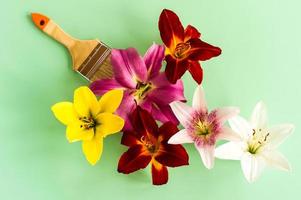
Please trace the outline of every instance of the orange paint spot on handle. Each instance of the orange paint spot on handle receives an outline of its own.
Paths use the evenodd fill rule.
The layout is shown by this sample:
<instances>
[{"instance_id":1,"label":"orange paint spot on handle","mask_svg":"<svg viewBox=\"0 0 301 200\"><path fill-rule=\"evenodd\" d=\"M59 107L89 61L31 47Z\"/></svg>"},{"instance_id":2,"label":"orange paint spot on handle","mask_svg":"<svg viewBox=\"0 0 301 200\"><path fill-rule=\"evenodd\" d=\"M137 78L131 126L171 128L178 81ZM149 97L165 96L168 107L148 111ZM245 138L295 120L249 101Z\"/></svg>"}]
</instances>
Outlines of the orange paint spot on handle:
<instances>
[{"instance_id":1,"label":"orange paint spot on handle","mask_svg":"<svg viewBox=\"0 0 301 200\"><path fill-rule=\"evenodd\" d=\"M50 19L47 17L41 14L37 13L31 13L32 19L35 24L39 29L43 30L46 26Z\"/></svg>"}]
</instances>

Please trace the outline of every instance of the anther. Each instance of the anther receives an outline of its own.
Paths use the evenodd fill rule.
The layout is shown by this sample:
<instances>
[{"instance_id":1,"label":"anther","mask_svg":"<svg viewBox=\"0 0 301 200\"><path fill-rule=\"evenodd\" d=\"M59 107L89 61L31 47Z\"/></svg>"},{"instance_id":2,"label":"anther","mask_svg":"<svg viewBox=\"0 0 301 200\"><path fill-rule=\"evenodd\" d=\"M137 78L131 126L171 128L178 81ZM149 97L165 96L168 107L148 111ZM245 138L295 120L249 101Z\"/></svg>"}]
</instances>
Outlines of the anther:
<instances>
[{"instance_id":1,"label":"anther","mask_svg":"<svg viewBox=\"0 0 301 200\"><path fill-rule=\"evenodd\" d=\"M255 129L252 129L253 131L252 135L254 136L256 132Z\"/></svg>"},{"instance_id":2,"label":"anther","mask_svg":"<svg viewBox=\"0 0 301 200\"><path fill-rule=\"evenodd\" d=\"M267 139L267 137L271 134L269 133L265 136L264 141L268 140Z\"/></svg>"}]
</instances>

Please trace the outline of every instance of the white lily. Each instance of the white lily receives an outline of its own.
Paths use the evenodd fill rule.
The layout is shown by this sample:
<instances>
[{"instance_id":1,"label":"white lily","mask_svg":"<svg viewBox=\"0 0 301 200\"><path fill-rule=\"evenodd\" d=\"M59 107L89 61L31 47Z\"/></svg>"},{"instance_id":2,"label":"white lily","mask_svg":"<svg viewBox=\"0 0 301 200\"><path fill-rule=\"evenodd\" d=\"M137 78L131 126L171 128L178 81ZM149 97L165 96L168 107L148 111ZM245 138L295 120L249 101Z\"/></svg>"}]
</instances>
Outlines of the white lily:
<instances>
[{"instance_id":1,"label":"white lily","mask_svg":"<svg viewBox=\"0 0 301 200\"><path fill-rule=\"evenodd\" d=\"M217 158L235 160L241 160L241 165L244 175L249 182L253 182L258 178L266 166L270 166L287 171L291 170L290 165L283 155L275 149L292 133L294 126L291 124L284 124L273 126L268 129L267 122L267 115L266 108L263 102L258 102L254 109L249 122L240 116L236 116L229 120L230 127L241 137L240 141L232 141L224 144L216 148L215 155Z\"/></svg>"},{"instance_id":2,"label":"white lily","mask_svg":"<svg viewBox=\"0 0 301 200\"><path fill-rule=\"evenodd\" d=\"M195 91L193 98L192 107L191 107L180 101L176 101L170 104L171 107L174 113L184 128L170 138L168 142L170 144L174 144L193 143L198 151L206 168L211 169L214 165L214 154L215 144L218 139L222 139L231 140L237 139L236 134L229 128L223 125L230 118L238 114L239 113L239 109L235 107L229 107L219 108L214 110L209 113L206 104L204 92L202 87L198 86Z\"/></svg>"}]
</instances>

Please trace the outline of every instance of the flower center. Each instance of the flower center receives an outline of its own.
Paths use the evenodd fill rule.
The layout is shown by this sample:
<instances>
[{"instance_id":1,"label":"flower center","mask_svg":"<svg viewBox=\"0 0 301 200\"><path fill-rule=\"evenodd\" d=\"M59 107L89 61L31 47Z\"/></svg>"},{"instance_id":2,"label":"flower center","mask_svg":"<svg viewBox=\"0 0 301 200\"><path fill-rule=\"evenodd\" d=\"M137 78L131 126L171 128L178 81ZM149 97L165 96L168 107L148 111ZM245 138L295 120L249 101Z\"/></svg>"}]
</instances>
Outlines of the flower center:
<instances>
[{"instance_id":1,"label":"flower center","mask_svg":"<svg viewBox=\"0 0 301 200\"><path fill-rule=\"evenodd\" d=\"M152 84L150 83L143 83L138 81L137 86L136 84L136 89L134 93L135 94L133 94L136 99L137 100L141 100L145 98L147 94L152 88Z\"/></svg>"},{"instance_id":2,"label":"flower center","mask_svg":"<svg viewBox=\"0 0 301 200\"><path fill-rule=\"evenodd\" d=\"M178 43L176 46L174 53L174 56L177 58L181 58L185 57L185 54L191 49L191 45L188 43Z\"/></svg>"},{"instance_id":3,"label":"flower center","mask_svg":"<svg viewBox=\"0 0 301 200\"><path fill-rule=\"evenodd\" d=\"M91 117L79 117L79 119L82 123L80 124L80 128L82 128L87 129L87 130L92 128L94 129L97 124L95 120Z\"/></svg>"},{"instance_id":4,"label":"flower center","mask_svg":"<svg viewBox=\"0 0 301 200\"><path fill-rule=\"evenodd\" d=\"M260 129L257 130L253 129L253 133L251 138L248 142L248 145L247 150L249 153L254 154L258 153L261 148L265 145L268 138L270 134L269 133L265 134L262 134L262 130Z\"/></svg>"},{"instance_id":5,"label":"flower center","mask_svg":"<svg viewBox=\"0 0 301 200\"><path fill-rule=\"evenodd\" d=\"M149 153L154 154L157 150L157 145L154 144L148 137L142 136L141 139L140 139L143 144L147 149L149 152Z\"/></svg>"},{"instance_id":6,"label":"flower center","mask_svg":"<svg viewBox=\"0 0 301 200\"><path fill-rule=\"evenodd\" d=\"M196 123L195 132L196 130L196 135L201 136L205 136L210 134L210 128L209 124L206 121L202 122L204 121L200 121Z\"/></svg>"}]
</instances>

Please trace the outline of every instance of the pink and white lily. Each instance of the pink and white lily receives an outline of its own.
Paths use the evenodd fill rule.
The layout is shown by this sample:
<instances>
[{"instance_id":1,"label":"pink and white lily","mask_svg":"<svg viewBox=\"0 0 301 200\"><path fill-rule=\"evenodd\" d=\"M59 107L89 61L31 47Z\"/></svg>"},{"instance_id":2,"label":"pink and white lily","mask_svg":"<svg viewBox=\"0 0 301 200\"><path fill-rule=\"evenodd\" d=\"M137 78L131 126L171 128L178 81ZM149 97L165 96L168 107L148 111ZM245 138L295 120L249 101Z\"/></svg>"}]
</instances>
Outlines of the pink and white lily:
<instances>
[{"instance_id":1,"label":"pink and white lily","mask_svg":"<svg viewBox=\"0 0 301 200\"><path fill-rule=\"evenodd\" d=\"M189 106L182 102L177 101L170 104L173 111L176 116L184 128L169 139L168 143L173 144L193 143L198 151L204 164L206 168L211 169L214 165L214 153L216 141L220 139L231 140L237 139L237 136L233 133L231 129L223 125L230 118L238 114L239 113L239 109L235 107L228 107L218 108L210 112L208 110L203 89L200 85L195 90L193 98L192 107Z\"/></svg>"},{"instance_id":2,"label":"pink and white lily","mask_svg":"<svg viewBox=\"0 0 301 200\"><path fill-rule=\"evenodd\" d=\"M116 113L120 116L125 119L125 125L124 130L132 129L128 119L129 115L136 107L138 105L149 112L155 119L164 123L171 120L175 124L179 123L177 119L174 115L169 105L172 101L186 101L183 92L183 82L179 79L175 84L171 84L167 79L164 73L160 71L164 57L164 46L153 44L142 58L138 53L137 50L133 48L123 49L113 49L111 59L114 73L114 77L111 79L104 79L93 82L90 87L93 92L98 95L102 95L106 92L112 89L120 89L124 90L124 97Z\"/></svg>"},{"instance_id":3,"label":"pink and white lily","mask_svg":"<svg viewBox=\"0 0 301 200\"><path fill-rule=\"evenodd\" d=\"M258 102L254 109L250 121L248 121L241 117L237 116L229 120L230 125L240 139L239 141L232 141L217 147L215 154L216 157L221 159L240 160L243 173L248 182L254 182L261 174L267 165L269 166L288 171L290 170L290 165L284 156L275 149L292 133L294 126L291 124L283 124L270 127L267 126L267 113L266 108L263 102Z\"/></svg>"}]
</instances>

